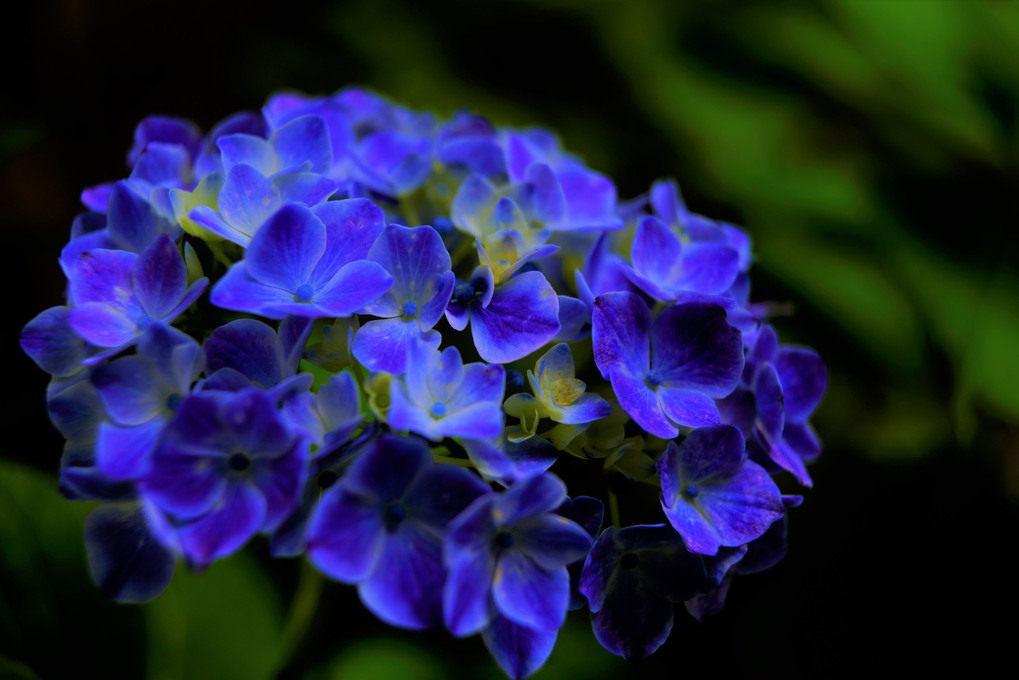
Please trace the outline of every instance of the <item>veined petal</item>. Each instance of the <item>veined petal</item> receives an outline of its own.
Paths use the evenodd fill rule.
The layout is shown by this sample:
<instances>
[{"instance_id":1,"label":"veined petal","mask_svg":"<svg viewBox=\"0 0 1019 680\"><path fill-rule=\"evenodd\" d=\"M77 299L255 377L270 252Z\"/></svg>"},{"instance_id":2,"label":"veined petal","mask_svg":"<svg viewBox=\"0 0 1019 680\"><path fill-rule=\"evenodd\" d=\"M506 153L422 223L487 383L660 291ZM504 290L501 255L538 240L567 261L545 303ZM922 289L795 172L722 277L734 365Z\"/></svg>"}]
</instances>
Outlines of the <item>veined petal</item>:
<instances>
[{"instance_id":1,"label":"veined petal","mask_svg":"<svg viewBox=\"0 0 1019 680\"><path fill-rule=\"evenodd\" d=\"M442 621L442 589L445 578L445 571L442 564L440 539L417 528L412 521L404 521L396 532L387 534L380 557L371 575L359 584L358 591L362 601L369 610L388 624L409 629L424 629Z\"/></svg>"},{"instance_id":2,"label":"veined petal","mask_svg":"<svg viewBox=\"0 0 1019 680\"><path fill-rule=\"evenodd\" d=\"M293 204L283 207L268 220L253 238L245 254L245 259L249 275L260 283L293 292L310 282L312 272L326 250L326 227L307 207Z\"/></svg>"},{"instance_id":3,"label":"veined petal","mask_svg":"<svg viewBox=\"0 0 1019 680\"><path fill-rule=\"evenodd\" d=\"M318 569L330 577L345 583L358 583L372 574L384 547L385 533L380 511L374 503L337 485L324 494L309 522L307 533L307 550L309 558Z\"/></svg>"},{"instance_id":4,"label":"veined petal","mask_svg":"<svg viewBox=\"0 0 1019 680\"><path fill-rule=\"evenodd\" d=\"M606 380L618 368L632 375L642 376L650 369L651 355L650 338L651 322L651 312L640 297L630 292L612 292L600 295L594 300L592 339L596 364Z\"/></svg>"},{"instance_id":5,"label":"veined petal","mask_svg":"<svg viewBox=\"0 0 1019 680\"><path fill-rule=\"evenodd\" d=\"M494 574L492 591L496 605L501 613L515 622L529 627L547 631L558 630L564 622L569 602L569 576L564 566L548 569L541 567L521 551L509 549L498 557Z\"/></svg>"}]
</instances>

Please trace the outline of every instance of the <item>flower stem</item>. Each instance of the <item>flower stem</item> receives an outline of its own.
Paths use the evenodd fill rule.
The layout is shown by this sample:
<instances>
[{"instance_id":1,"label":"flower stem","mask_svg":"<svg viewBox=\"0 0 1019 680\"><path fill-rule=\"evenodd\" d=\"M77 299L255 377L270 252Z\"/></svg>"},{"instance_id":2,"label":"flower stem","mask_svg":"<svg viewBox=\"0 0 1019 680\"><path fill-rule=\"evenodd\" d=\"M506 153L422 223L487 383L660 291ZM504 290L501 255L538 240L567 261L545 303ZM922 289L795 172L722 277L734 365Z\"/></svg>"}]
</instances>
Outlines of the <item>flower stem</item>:
<instances>
[{"instance_id":1,"label":"flower stem","mask_svg":"<svg viewBox=\"0 0 1019 680\"><path fill-rule=\"evenodd\" d=\"M620 519L618 500L617 494L609 490L608 496L610 516L613 525L616 529L620 529L622 527Z\"/></svg>"},{"instance_id":2,"label":"flower stem","mask_svg":"<svg viewBox=\"0 0 1019 680\"><path fill-rule=\"evenodd\" d=\"M323 576L305 559L302 563L297 587L283 631L280 656L281 661L277 666L280 672L290 666L312 621L319 601L323 583Z\"/></svg>"}]
</instances>

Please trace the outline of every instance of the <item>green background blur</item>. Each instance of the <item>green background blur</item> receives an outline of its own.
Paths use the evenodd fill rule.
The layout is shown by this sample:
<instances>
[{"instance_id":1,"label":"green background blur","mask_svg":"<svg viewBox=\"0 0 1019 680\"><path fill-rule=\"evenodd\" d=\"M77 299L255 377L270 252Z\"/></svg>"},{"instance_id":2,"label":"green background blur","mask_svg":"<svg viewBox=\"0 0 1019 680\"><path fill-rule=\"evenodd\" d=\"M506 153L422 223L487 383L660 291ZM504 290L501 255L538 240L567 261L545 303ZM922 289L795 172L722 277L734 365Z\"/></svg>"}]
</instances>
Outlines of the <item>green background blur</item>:
<instances>
[{"instance_id":1,"label":"green background blur","mask_svg":"<svg viewBox=\"0 0 1019 680\"><path fill-rule=\"evenodd\" d=\"M19 330L36 312L61 302L63 280L56 262L83 187L120 177L135 122L152 112L190 117L205 128L235 110L259 107L269 93L285 87L323 94L349 84L367 85L401 102L445 115L465 106L503 125L541 124L559 131L566 146L615 179L623 199L645 192L656 177L675 176L693 210L743 225L755 239L754 299L788 303L795 313L775 320L781 339L817 347L830 367L830 389L813 422L826 445L805 504L792 513L788 559L768 573L737 579L721 617L706 626L695 625L680 608L671 640L648 661L628 665L597 646L584 613L573 614L540 678L674 677L712 672L727 677L902 675L957 659L977 667L1002 657L1016 626L995 622L1019 603L1010 552L1019 530L1019 3L987 0L877 0L755 3L564 0L429 4L407 1L248 3L49 0L23 4L8 18L0 97L0 210L8 276L4 347L14 367L3 400L0 470L0 677L63 678L90 671L112 678L271 678L282 664L284 624L301 568L297 561L269 561L263 540L196 577L181 568L168 592L149 606L121 606L103 599L89 582L80 533L88 507L62 500L54 487L62 440L44 418L45 376L15 347ZM282 677L418 680L449 677L501 677L477 638L455 641L441 631L415 634L388 628L366 614L351 589L327 583L313 625Z\"/></svg>"}]
</instances>

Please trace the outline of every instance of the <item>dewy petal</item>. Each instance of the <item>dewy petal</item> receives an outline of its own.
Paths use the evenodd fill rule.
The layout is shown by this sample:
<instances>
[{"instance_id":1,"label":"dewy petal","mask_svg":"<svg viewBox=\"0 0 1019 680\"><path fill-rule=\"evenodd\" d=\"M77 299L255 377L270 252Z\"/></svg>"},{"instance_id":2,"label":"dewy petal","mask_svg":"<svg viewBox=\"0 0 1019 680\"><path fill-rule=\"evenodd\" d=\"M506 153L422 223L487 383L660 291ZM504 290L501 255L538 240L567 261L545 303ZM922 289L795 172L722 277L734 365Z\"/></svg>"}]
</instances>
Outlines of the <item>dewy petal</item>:
<instances>
[{"instance_id":1,"label":"dewy petal","mask_svg":"<svg viewBox=\"0 0 1019 680\"><path fill-rule=\"evenodd\" d=\"M666 439L673 439L678 433L678 429L664 414L657 393L649 387L642 376L633 376L621 369L611 373L610 380L620 406L632 419L646 431L656 436Z\"/></svg>"},{"instance_id":2,"label":"dewy petal","mask_svg":"<svg viewBox=\"0 0 1019 680\"><path fill-rule=\"evenodd\" d=\"M318 312L306 316L342 317L350 316L387 291L393 285L393 278L380 266L376 263L365 260L358 260L344 265L316 294L312 305Z\"/></svg>"},{"instance_id":3,"label":"dewy petal","mask_svg":"<svg viewBox=\"0 0 1019 680\"><path fill-rule=\"evenodd\" d=\"M698 428L718 424L720 420L720 413L714 401L703 393L695 390L679 389L660 387L657 392L661 409L670 420L682 426Z\"/></svg>"},{"instance_id":4,"label":"dewy petal","mask_svg":"<svg viewBox=\"0 0 1019 680\"><path fill-rule=\"evenodd\" d=\"M668 289L673 287L679 278L683 264L683 249L679 238L668 226L654 216L647 216L638 225L631 248L631 260L637 273L661 288Z\"/></svg>"},{"instance_id":5,"label":"dewy petal","mask_svg":"<svg viewBox=\"0 0 1019 680\"><path fill-rule=\"evenodd\" d=\"M651 330L652 368L660 373L666 386L683 389L695 389L713 398L724 398L736 388L743 369L744 358L741 332L727 322L725 310L719 306L707 303L692 302L672 306L662 311L655 320Z\"/></svg>"},{"instance_id":6,"label":"dewy petal","mask_svg":"<svg viewBox=\"0 0 1019 680\"><path fill-rule=\"evenodd\" d=\"M548 631L557 630L564 623L569 601L569 576L564 566L551 569L542 568L520 550L510 549L500 555L497 559L493 582L493 594L496 605L503 615L521 625Z\"/></svg>"},{"instance_id":7,"label":"dewy petal","mask_svg":"<svg viewBox=\"0 0 1019 680\"><path fill-rule=\"evenodd\" d=\"M153 243L142 252L132 269L133 290L142 308L153 319L163 318L179 303L184 294L186 286L186 275L185 264L171 238L165 234L160 234Z\"/></svg>"},{"instance_id":8,"label":"dewy petal","mask_svg":"<svg viewBox=\"0 0 1019 680\"><path fill-rule=\"evenodd\" d=\"M309 282L312 273L326 249L326 229L322 222L306 207L294 203L283 207L267 221L253 238L245 254L245 260L250 276L261 283L292 292Z\"/></svg>"},{"instance_id":9,"label":"dewy petal","mask_svg":"<svg viewBox=\"0 0 1019 680\"><path fill-rule=\"evenodd\" d=\"M251 538L263 524L266 507L265 500L256 488L246 484L237 483L229 485L221 500L211 511L179 529L181 546L185 553L201 567L217 559L235 552Z\"/></svg>"},{"instance_id":10,"label":"dewy petal","mask_svg":"<svg viewBox=\"0 0 1019 680\"><path fill-rule=\"evenodd\" d=\"M494 614L495 609L491 601L492 580L495 569L494 556L486 549L459 552L450 566L443 593L443 617L447 627L454 636L461 637L474 634L486 626Z\"/></svg>"},{"instance_id":11,"label":"dewy petal","mask_svg":"<svg viewBox=\"0 0 1019 680\"><path fill-rule=\"evenodd\" d=\"M651 312L640 297L630 292L612 292L600 295L594 300L592 339L595 361L604 378L608 379L615 369L620 368L631 374L642 378L650 367L650 346Z\"/></svg>"},{"instance_id":12,"label":"dewy petal","mask_svg":"<svg viewBox=\"0 0 1019 680\"><path fill-rule=\"evenodd\" d=\"M559 330L558 310L558 297L542 273L530 270L516 276L496 288L489 304L486 308L472 307L470 313L473 338L479 354L487 362L504 363L521 358L540 348L554 337Z\"/></svg>"},{"instance_id":13,"label":"dewy petal","mask_svg":"<svg viewBox=\"0 0 1019 680\"><path fill-rule=\"evenodd\" d=\"M409 629L424 629L442 621L442 588L446 577L442 563L440 539L417 528L413 522L405 520L396 531L387 534L379 560L371 575L359 584L358 592L364 605L383 621L391 625Z\"/></svg>"},{"instance_id":14,"label":"dewy petal","mask_svg":"<svg viewBox=\"0 0 1019 680\"><path fill-rule=\"evenodd\" d=\"M376 503L337 485L324 493L309 522L307 533L307 551L309 558L318 569L330 577L345 583L358 583L372 574L382 552L385 538L382 513Z\"/></svg>"},{"instance_id":15,"label":"dewy petal","mask_svg":"<svg viewBox=\"0 0 1019 680\"><path fill-rule=\"evenodd\" d=\"M503 616L496 615L488 626L482 630L482 638L490 653L505 673L511 678L517 680L527 677L539 669L550 656L556 641L558 630L544 631L520 625Z\"/></svg>"},{"instance_id":16,"label":"dewy petal","mask_svg":"<svg viewBox=\"0 0 1019 680\"><path fill-rule=\"evenodd\" d=\"M136 504L103 504L93 510L85 521L84 534L89 570L95 583L104 594L121 603L139 603L149 601L159 596L169 584L175 571L176 555L166 548L152 535L145 517Z\"/></svg>"},{"instance_id":17,"label":"dewy petal","mask_svg":"<svg viewBox=\"0 0 1019 680\"><path fill-rule=\"evenodd\" d=\"M781 347L775 360L775 365L782 387L786 417L790 422L801 423L807 419L820 402L827 387L827 369L821 357L811 349L796 347Z\"/></svg>"}]
</instances>

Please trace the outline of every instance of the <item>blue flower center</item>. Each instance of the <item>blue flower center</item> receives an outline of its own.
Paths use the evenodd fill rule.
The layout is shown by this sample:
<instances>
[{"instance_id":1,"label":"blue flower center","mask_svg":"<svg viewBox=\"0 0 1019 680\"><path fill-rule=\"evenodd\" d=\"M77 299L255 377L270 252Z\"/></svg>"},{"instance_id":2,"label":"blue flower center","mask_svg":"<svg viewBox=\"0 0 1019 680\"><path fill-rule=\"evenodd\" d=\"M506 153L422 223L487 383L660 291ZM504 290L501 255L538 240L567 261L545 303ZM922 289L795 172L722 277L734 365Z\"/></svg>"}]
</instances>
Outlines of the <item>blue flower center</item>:
<instances>
[{"instance_id":1,"label":"blue flower center","mask_svg":"<svg viewBox=\"0 0 1019 680\"><path fill-rule=\"evenodd\" d=\"M416 317L418 310L416 303L408 301L403 304L401 312L403 316L412 319Z\"/></svg>"},{"instance_id":2,"label":"blue flower center","mask_svg":"<svg viewBox=\"0 0 1019 680\"><path fill-rule=\"evenodd\" d=\"M498 531L493 538L493 544L497 549L502 550L512 547L514 544L514 537L509 531Z\"/></svg>"},{"instance_id":3,"label":"blue flower center","mask_svg":"<svg viewBox=\"0 0 1019 680\"><path fill-rule=\"evenodd\" d=\"M235 472L244 472L251 468L251 459L247 454L239 452L231 455L228 461L228 465L229 469Z\"/></svg>"},{"instance_id":4,"label":"blue flower center","mask_svg":"<svg viewBox=\"0 0 1019 680\"><path fill-rule=\"evenodd\" d=\"M299 286L295 292L295 300L301 302L307 302L311 300L314 294L314 289L311 285L306 283Z\"/></svg>"},{"instance_id":5,"label":"blue flower center","mask_svg":"<svg viewBox=\"0 0 1019 680\"><path fill-rule=\"evenodd\" d=\"M479 293L468 281L463 283L458 283L455 288L453 294L453 302L463 308L469 308Z\"/></svg>"},{"instance_id":6,"label":"blue flower center","mask_svg":"<svg viewBox=\"0 0 1019 680\"><path fill-rule=\"evenodd\" d=\"M691 483L687 483L684 487L682 491L683 495L687 498L691 500L695 499L699 495L700 491L698 485Z\"/></svg>"},{"instance_id":7,"label":"blue flower center","mask_svg":"<svg viewBox=\"0 0 1019 680\"><path fill-rule=\"evenodd\" d=\"M384 523L386 531L391 532L395 531L406 517L406 509L402 502L396 501L387 505L384 512Z\"/></svg>"},{"instance_id":8,"label":"blue flower center","mask_svg":"<svg viewBox=\"0 0 1019 680\"><path fill-rule=\"evenodd\" d=\"M627 552L622 554L619 565L622 569L629 570L635 569L639 562L639 556L633 552Z\"/></svg>"},{"instance_id":9,"label":"blue flower center","mask_svg":"<svg viewBox=\"0 0 1019 680\"><path fill-rule=\"evenodd\" d=\"M662 376L658 371L654 370L649 370L645 376L645 381L647 385L653 388L660 386L664 382L664 378Z\"/></svg>"},{"instance_id":10,"label":"blue flower center","mask_svg":"<svg viewBox=\"0 0 1019 680\"><path fill-rule=\"evenodd\" d=\"M432 405L429 411L433 418L441 418L447 414L447 406L442 402L437 402Z\"/></svg>"},{"instance_id":11,"label":"blue flower center","mask_svg":"<svg viewBox=\"0 0 1019 680\"><path fill-rule=\"evenodd\" d=\"M174 393L168 396L166 400L166 406L167 410L174 411L178 409L180 402L182 398L180 394Z\"/></svg>"},{"instance_id":12,"label":"blue flower center","mask_svg":"<svg viewBox=\"0 0 1019 680\"><path fill-rule=\"evenodd\" d=\"M144 330L148 328L154 321L150 316L143 314L136 320L136 325L139 330Z\"/></svg>"}]
</instances>

